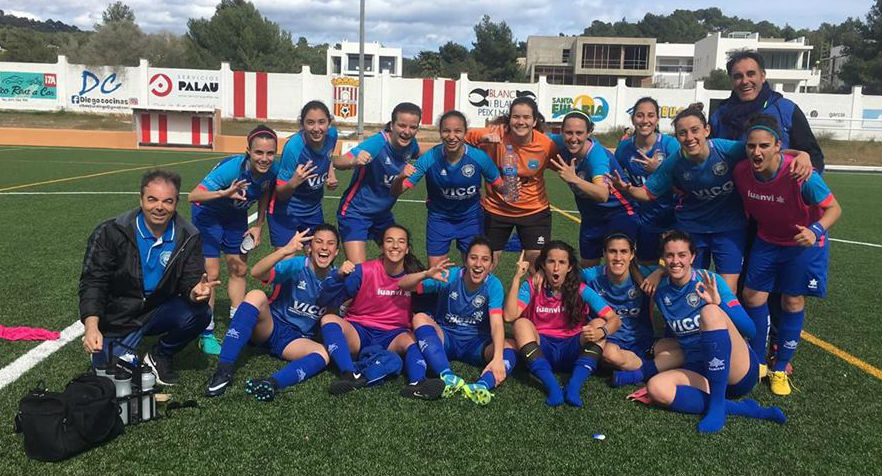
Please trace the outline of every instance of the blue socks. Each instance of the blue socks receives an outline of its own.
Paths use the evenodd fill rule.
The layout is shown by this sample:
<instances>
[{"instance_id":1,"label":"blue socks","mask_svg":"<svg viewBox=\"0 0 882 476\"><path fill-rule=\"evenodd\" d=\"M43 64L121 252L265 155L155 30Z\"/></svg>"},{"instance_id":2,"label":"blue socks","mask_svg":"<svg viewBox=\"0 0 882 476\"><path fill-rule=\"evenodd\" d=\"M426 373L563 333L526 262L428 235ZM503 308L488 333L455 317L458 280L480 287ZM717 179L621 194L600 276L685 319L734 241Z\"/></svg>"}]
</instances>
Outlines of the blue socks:
<instances>
[{"instance_id":1,"label":"blue socks","mask_svg":"<svg viewBox=\"0 0 882 476\"><path fill-rule=\"evenodd\" d=\"M510 375L516 365L517 359L517 354L515 350L510 348L505 348L503 351L503 362L506 372L506 376ZM479 379L474 383L483 385L488 390L492 390L497 384L492 372L488 371L481 375Z\"/></svg>"},{"instance_id":2,"label":"blue socks","mask_svg":"<svg viewBox=\"0 0 882 476\"><path fill-rule=\"evenodd\" d=\"M760 364L766 364L766 350L770 324L770 316L768 302L759 306L753 307L743 306L746 312L755 325L756 331L754 337L749 340L748 344L754 351L759 360Z\"/></svg>"},{"instance_id":3,"label":"blue socks","mask_svg":"<svg viewBox=\"0 0 882 476\"><path fill-rule=\"evenodd\" d=\"M225 336L223 342L219 358L219 363L233 364L243 349L250 339L253 329L258 321L259 309L247 302L243 301L240 305L235 313Z\"/></svg>"},{"instance_id":4,"label":"blue socks","mask_svg":"<svg viewBox=\"0 0 882 476\"><path fill-rule=\"evenodd\" d=\"M440 375L442 372L450 370L450 364L445 352L443 344L437 333L435 328L431 325L423 325L415 330L415 335L420 350L431 368Z\"/></svg>"},{"instance_id":5,"label":"blue socks","mask_svg":"<svg viewBox=\"0 0 882 476\"><path fill-rule=\"evenodd\" d=\"M727 328L717 330L705 330L701 332L700 342L706 364L705 376L708 382L710 390L710 396L708 402L706 416L698 423L698 430L703 433L712 433L720 431L724 427L726 414L725 397L728 384L729 368L729 362L731 354L731 342Z\"/></svg>"},{"instance_id":6,"label":"blue socks","mask_svg":"<svg viewBox=\"0 0 882 476\"><path fill-rule=\"evenodd\" d=\"M751 399L745 399L740 401L725 400L725 410L726 414L756 419L768 420L781 424L786 423L787 419L782 410L776 406L768 407L762 407L755 401ZM706 411L710 395L694 387L680 385L676 387L675 397L669 408L680 413L702 414Z\"/></svg>"},{"instance_id":7,"label":"blue socks","mask_svg":"<svg viewBox=\"0 0 882 476\"><path fill-rule=\"evenodd\" d=\"M320 372L325 368L326 363L323 357L317 353L311 353L299 359L289 362L285 366L270 377L276 381L278 390L304 381Z\"/></svg>"},{"instance_id":8,"label":"blue socks","mask_svg":"<svg viewBox=\"0 0 882 476\"><path fill-rule=\"evenodd\" d=\"M793 357L799 342L805 316L804 310L795 312L790 312L781 310L779 317L777 341L778 345L773 371L782 371L786 370L787 365Z\"/></svg>"},{"instance_id":9,"label":"blue socks","mask_svg":"<svg viewBox=\"0 0 882 476\"><path fill-rule=\"evenodd\" d=\"M574 363L573 371L569 381L566 386L565 393L565 402L575 407L582 407L583 405L580 396L580 392L583 385L597 367L597 358L585 356L580 356Z\"/></svg>"},{"instance_id":10,"label":"blue socks","mask_svg":"<svg viewBox=\"0 0 882 476\"><path fill-rule=\"evenodd\" d=\"M329 323L321 326L322 339L325 345L331 358L341 372L355 372L355 367L348 346L345 336L340 325L336 323Z\"/></svg>"},{"instance_id":11,"label":"blue socks","mask_svg":"<svg viewBox=\"0 0 882 476\"><path fill-rule=\"evenodd\" d=\"M640 384L647 381L659 372L654 360L641 359L642 361L642 365L639 369L630 371L626 370L613 371L612 387L617 387Z\"/></svg>"},{"instance_id":12,"label":"blue socks","mask_svg":"<svg viewBox=\"0 0 882 476\"><path fill-rule=\"evenodd\" d=\"M552 371L550 364L545 357L536 357L529 365L530 372L540 380L545 388L548 395L546 400L546 404L552 407L562 405L564 401L563 391Z\"/></svg>"},{"instance_id":13,"label":"blue socks","mask_svg":"<svg viewBox=\"0 0 882 476\"><path fill-rule=\"evenodd\" d=\"M413 344L407 348L405 355L405 368L409 383L413 384L421 381L426 378L426 362L417 344Z\"/></svg>"}]
</instances>

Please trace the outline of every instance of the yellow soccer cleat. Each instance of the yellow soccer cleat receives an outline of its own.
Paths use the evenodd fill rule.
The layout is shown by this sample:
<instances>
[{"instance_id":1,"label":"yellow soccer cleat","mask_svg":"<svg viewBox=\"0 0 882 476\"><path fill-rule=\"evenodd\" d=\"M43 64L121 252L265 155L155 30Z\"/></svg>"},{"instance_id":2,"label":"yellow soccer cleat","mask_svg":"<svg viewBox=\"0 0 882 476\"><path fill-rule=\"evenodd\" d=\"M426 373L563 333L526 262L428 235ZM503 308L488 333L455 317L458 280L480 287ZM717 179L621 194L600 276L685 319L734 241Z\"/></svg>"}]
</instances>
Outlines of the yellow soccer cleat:
<instances>
[{"instance_id":1,"label":"yellow soccer cleat","mask_svg":"<svg viewBox=\"0 0 882 476\"><path fill-rule=\"evenodd\" d=\"M759 364L759 380L761 380L767 377L769 372L768 371L768 365L766 364Z\"/></svg>"},{"instance_id":2,"label":"yellow soccer cleat","mask_svg":"<svg viewBox=\"0 0 882 476\"><path fill-rule=\"evenodd\" d=\"M783 396L791 394L791 388L788 376L785 371L772 371L768 374L769 376L770 388L773 394Z\"/></svg>"},{"instance_id":3,"label":"yellow soccer cleat","mask_svg":"<svg viewBox=\"0 0 882 476\"><path fill-rule=\"evenodd\" d=\"M494 394L489 391L483 384L478 383L474 384L465 385L462 389L463 397L479 405L485 405L489 404Z\"/></svg>"}]
</instances>

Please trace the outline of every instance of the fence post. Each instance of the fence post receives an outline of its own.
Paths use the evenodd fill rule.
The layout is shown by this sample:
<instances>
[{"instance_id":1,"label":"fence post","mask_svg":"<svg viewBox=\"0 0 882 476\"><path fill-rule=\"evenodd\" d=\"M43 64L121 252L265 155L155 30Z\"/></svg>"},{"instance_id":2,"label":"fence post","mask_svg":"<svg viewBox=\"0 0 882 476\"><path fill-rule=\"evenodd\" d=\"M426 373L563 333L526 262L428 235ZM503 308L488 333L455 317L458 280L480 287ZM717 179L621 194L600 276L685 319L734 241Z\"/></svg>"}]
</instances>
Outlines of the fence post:
<instances>
[{"instance_id":1,"label":"fence post","mask_svg":"<svg viewBox=\"0 0 882 476\"><path fill-rule=\"evenodd\" d=\"M853 86L851 94L851 105L850 120L848 122L848 141L852 140L852 131L855 129L862 130L863 126L862 121L858 120L863 118L863 101L862 86L858 85L859 86Z\"/></svg>"},{"instance_id":2,"label":"fence post","mask_svg":"<svg viewBox=\"0 0 882 476\"><path fill-rule=\"evenodd\" d=\"M68 86L69 82L69 69L67 59L65 55L58 55L57 60L56 75L56 110L66 110L66 103L70 94Z\"/></svg>"}]
</instances>

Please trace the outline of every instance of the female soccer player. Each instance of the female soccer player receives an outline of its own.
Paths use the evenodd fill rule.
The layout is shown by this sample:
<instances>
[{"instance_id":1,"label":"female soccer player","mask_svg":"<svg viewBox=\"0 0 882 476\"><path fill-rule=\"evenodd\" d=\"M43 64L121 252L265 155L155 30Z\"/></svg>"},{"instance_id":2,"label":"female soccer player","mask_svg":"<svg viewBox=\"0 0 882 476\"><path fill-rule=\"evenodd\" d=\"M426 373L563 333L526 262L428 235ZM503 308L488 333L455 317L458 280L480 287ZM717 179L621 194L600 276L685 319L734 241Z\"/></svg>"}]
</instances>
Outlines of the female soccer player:
<instances>
[{"instance_id":1,"label":"female soccer player","mask_svg":"<svg viewBox=\"0 0 882 476\"><path fill-rule=\"evenodd\" d=\"M269 378L247 379L245 390L259 401L272 401L277 391L306 380L324 369L329 359L324 347L314 340L318 321L325 313L325 309L316 304L322 281L337 269L332 266L339 248L339 235L332 225L320 224L313 230L306 229L295 233L290 241L262 259L252 267L251 275L265 283L275 285L271 299L262 290L253 290L248 293L233 317L223 342L216 370L206 390L206 395L212 397L222 395L232 380L235 362L241 351L248 342L267 347L271 355L290 362ZM305 256L295 256L310 239ZM352 263L343 263L343 270L353 267Z\"/></svg>"},{"instance_id":2,"label":"female soccer player","mask_svg":"<svg viewBox=\"0 0 882 476\"><path fill-rule=\"evenodd\" d=\"M405 190L412 188L425 176L426 180L428 215L426 225L426 245L430 267L434 267L446 257L452 242L456 240L459 251L464 257L472 238L481 234L483 215L480 205L482 179L491 187L500 188L502 182L498 169L486 153L465 143L464 139L467 131L467 120L460 111L452 110L442 115L439 121L440 143L422 155L415 164L416 171L401 184Z\"/></svg>"},{"instance_id":3,"label":"female soccer player","mask_svg":"<svg viewBox=\"0 0 882 476\"><path fill-rule=\"evenodd\" d=\"M247 250L242 250L241 246L247 234L256 247L260 244L261 230L276 177L273 165L278 143L275 131L261 124L248 134L246 154L226 158L216 165L202 181L190 193L188 198L192 206L192 222L201 232L206 272L211 282L219 279L221 253L225 254L228 273L228 293L231 303L230 316L234 315L237 307L245 295L247 264ZM200 346L205 353L215 355L220 352L220 345L213 333L214 317L200 338ZM260 200L257 221L253 227L248 228L248 209L254 202ZM213 310L216 296L213 290L209 303Z\"/></svg>"},{"instance_id":4,"label":"female soccer player","mask_svg":"<svg viewBox=\"0 0 882 476\"><path fill-rule=\"evenodd\" d=\"M554 240L544 245L536 262L537 271L532 278L521 284L521 280L527 273L529 266L522 251L505 305L504 316L506 321L513 321L514 334L521 358L528 365L530 372L542 382L548 395L546 405L559 406L565 401L572 406L581 407L580 388L596 368L601 358L606 337L616 331L621 323L618 316L603 299L581 281L574 248L561 241ZM572 370L572 375L564 392L552 371ZM588 314L592 309L598 317L588 321Z\"/></svg>"},{"instance_id":5,"label":"female soccer player","mask_svg":"<svg viewBox=\"0 0 882 476\"><path fill-rule=\"evenodd\" d=\"M494 266L499 264L502 251L509 239L513 228L517 229L522 249L526 250L526 260L533 264L543 245L550 240L552 219L543 174L550 163L550 159L558 154L558 147L541 131L544 126L544 120L535 101L529 97L519 97L511 102L508 115L502 118L503 124L484 128L470 129L465 138L467 143L479 147L491 157L498 167L502 167L507 146L511 146L518 159L517 170L519 181L518 199L514 201L507 200L501 190L488 189L482 201L484 211L484 233L488 238L494 251Z\"/></svg>"},{"instance_id":6,"label":"female soccer player","mask_svg":"<svg viewBox=\"0 0 882 476\"><path fill-rule=\"evenodd\" d=\"M620 386L642 382L657 374L659 370L666 370L682 364L683 356L675 340L666 337L655 342L650 314L651 306L648 294L654 291L649 280L637 279L631 273L632 267L638 267L643 276L656 275L655 282L660 279L658 267L638 266L635 262L635 246L633 238L624 233L614 233L606 237L604 247L605 264L581 270L581 279L611 306L622 321L619 329L607 337L602 356L605 364L620 370L613 373L613 386Z\"/></svg>"},{"instance_id":7,"label":"female soccer player","mask_svg":"<svg viewBox=\"0 0 882 476\"><path fill-rule=\"evenodd\" d=\"M331 384L330 393L338 395L363 387L370 383L366 377L357 372L351 357L367 346L378 345L390 351L404 356L406 371L410 384L401 391L402 395L409 398L438 399L444 390L444 382L439 379L426 379L426 364L411 332L411 292L400 288L399 284L405 273L417 273L423 268L418 260L410 251L410 235L407 229L399 225L392 225L383 232L381 245L383 257L355 265L351 273L347 274L345 269L335 273L325 284L317 302L319 306L341 303L346 300L353 299L344 318L334 313L326 314L321 320L321 333L328 352L341 373L341 378Z\"/></svg>"},{"instance_id":8,"label":"female soccer player","mask_svg":"<svg viewBox=\"0 0 882 476\"><path fill-rule=\"evenodd\" d=\"M631 120L634 132L631 136L621 141L615 151L615 157L618 164L624 171L624 176L633 186L642 187L646 178L654 172L667 157L674 158L679 152L679 146L675 138L662 134L658 131L659 113L659 106L655 99L648 97L639 98L631 110ZM647 203L631 202L636 208L639 225L636 244L637 258L641 264L657 264L659 257L659 240L661 233L672 228L674 221L674 193L668 192Z\"/></svg>"},{"instance_id":9,"label":"female soccer player","mask_svg":"<svg viewBox=\"0 0 882 476\"><path fill-rule=\"evenodd\" d=\"M320 101L314 100L308 102L302 107L299 119L301 130L289 138L285 145L277 168L278 172L275 192L269 206L268 222L270 230L271 244L275 247L286 246L296 232L309 228L315 230L317 226L325 222L322 211L323 187L334 190L338 185L331 159L336 146L338 134L336 128L332 126L332 117L326 105Z\"/></svg>"},{"instance_id":10,"label":"female soccer player","mask_svg":"<svg viewBox=\"0 0 882 476\"><path fill-rule=\"evenodd\" d=\"M655 303L660 310L671 333L676 337L685 357L685 363L679 368L661 372L648 380L648 394L654 402L678 412L704 415L698 425L698 430L703 433L718 432L723 428L727 414L763 419L784 423L787 417L776 407L762 408L753 400L733 401L726 398L737 398L748 394L758 381L759 370L757 357L744 340L754 335L755 328L725 281L713 272L692 269L696 254L695 244L687 233L673 230L662 238L662 256L667 274L662 278L654 297Z\"/></svg>"},{"instance_id":11,"label":"female soccer player","mask_svg":"<svg viewBox=\"0 0 882 476\"><path fill-rule=\"evenodd\" d=\"M689 232L695 240L698 252L696 258L700 268L709 268L712 256L717 273L721 274L731 289L736 287L743 261L746 223L742 203L736 192L732 174L735 164L746 157L743 142L718 139L708 139L710 132L704 113L697 109L687 108L676 116L673 122L681 150L674 160L665 160L656 172L646 179L642 188L626 183L616 171L611 179L615 187L642 201L648 201L671 192L675 188L680 192L675 215L678 229ZM792 151L801 154L791 167L791 172L805 179L811 174L811 164L808 154Z\"/></svg>"},{"instance_id":12,"label":"female soccer player","mask_svg":"<svg viewBox=\"0 0 882 476\"><path fill-rule=\"evenodd\" d=\"M777 350L769 378L771 391L778 395L789 395L791 391L785 369L795 353L804 321L805 296L825 297L826 291L826 279L829 256L829 243L827 231L841 216L841 207L817 172L813 172L807 181L797 180L781 170L788 170L794 158L781 152L781 133L774 116L761 115L749 122L746 151L750 160L739 163L735 170L735 184L743 202L746 213L757 221L757 238L751 250L747 268L743 293L747 311L757 328L757 338L750 344L760 356L765 355L769 318L769 292L781 292L781 312L777 330Z\"/></svg>"},{"instance_id":13,"label":"female soccer player","mask_svg":"<svg viewBox=\"0 0 882 476\"><path fill-rule=\"evenodd\" d=\"M555 134L551 136L561 153L556 160L552 158L552 164L557 167L560 178L569 185L574 194L581 217L579 240L582 267L596 266L600 262L604 237L615 231L622 232L636 238L637 225L632 204L616 189L611 190L606 177L610 170L620 170L612 154L604 147L589 137L595 126L584 112L578 110L569 113L563 118L562 135Z\"/></svg>"},{"instance_id":14,"label":"female soccer player","mask_svg":"<svg viewBox=\"0 0 882 476\"><path fill-rule=\"evenodd\" d=\"M398 198L393 189L401 190L400 182L414 173L415 169L409 162L418 156L420 149L415 137L420 125L421 110L417 105L406 102L398 104L393 110L391 120L383 131L369 138L343 156L334 159L334 166L340 169L355 169L349 186L344 193L337 212L337 217L347 259L357 264L366 260L366 239L379 237L382 231L395 223L391 210Z\"/></svg>"},{"instance_id":15,"label":"female soccer player","mask_svg":"<svg viewBox=\"0 0 882 476\"><path fill-rule=\"evenodd\" d=\"M444 396L449 398L462 388L465 397L481 405L489 403L493 395L490 391L504 380L514 367L516 360L514 342L506 339L502 311L504 292L502 285L496 276L489 274L493 258L489 243L485 237L473 237L467 250L464 267L451 267L452 261L445 259L425 271L404 276L399 283L402 289L423 292L436 292L440 295L433 316L423 313L414 314L413 323L416 338L427 362L445 383ZM448 358L484 368L477 382L468 385L451 370Z\"/></svg>"}]
</instances>

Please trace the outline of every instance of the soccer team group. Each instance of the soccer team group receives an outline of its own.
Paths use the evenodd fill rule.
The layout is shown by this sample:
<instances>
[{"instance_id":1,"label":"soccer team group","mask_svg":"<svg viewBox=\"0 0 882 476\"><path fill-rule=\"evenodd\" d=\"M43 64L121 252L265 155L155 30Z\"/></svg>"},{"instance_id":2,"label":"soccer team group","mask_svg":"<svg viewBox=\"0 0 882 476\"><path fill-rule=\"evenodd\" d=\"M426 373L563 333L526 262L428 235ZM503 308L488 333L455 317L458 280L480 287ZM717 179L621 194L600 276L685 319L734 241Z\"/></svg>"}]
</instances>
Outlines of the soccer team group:
<instances>
[{"instance_id":1,"label":"soccer team group","mask_svg":"<svg viewBox=\"0 0 882 476\"><path fill-rule=\"evenodd\" d=\"M744 397L766 376L775 395L790 394L788 371L803 326L805 296L825 297L829 244L827 233L842 210L821 177L823 158L801 110L767 85L762 57L746 51L733 56L727 65L734 91L708 121L700 107L689 106L673 119L674 136L658 133L659 105L650 97L639 98L630 113L634 131L611 153L591 137L594 124L581 110L566 114L559 134L546 133L536 102L527 96L512 101L508 114L487 127L469 129L464 114L448 110L439 120L440 143L422 154L415 139L421 120L421 108L408 102L396 106L385 129L341 156L332 156L338 139L328 107L316 100L302 106L299 132L288 139L279 158L276 133L262 125L249 134L247 153L222 160L190 193L192 225L175 213L181 177L157 170L142 177L141 206L99 226L89 240L80 288L85 347L96 366L112 365L147 334L163 335L143 359L164 385L178 379L170 357L196 338L203 352L219 356L205 394L221 396L232 383L236 360L247 344L263 347L287 363L272 376L245 380L245 392L262 401L273 400L281 389L300 383L333 364L340 373L328 388L335 396L379 383L404 371L408 383L400 393L409 398L433 399L460 394L480 405L491 403L494 389L520 364L543 383L547 404L582 407L582 385L601 365L611 368L613 386L646 384L645 398L674 411L701 415L699 432L719 432L729 414L784 423L787 416L777 407L764 407ZM559 235L552 239L551 211L544 181L560 179L570 186L581 216L578 251ZM424 180L426 184L426 267L413 253L410 233L392 214L397 199ZM215 338L212 310L223 257L227 269L231 321L221 343ZM352 180L340 199L335 226L327 223L322 211L324 188L337 188L334 169L353 169ZM273 251L250 267L250 274L273 288L246 292L247 252L259 244L263 223L268 222ZM508 291L492 272L513 240L522 248ZM105 261L125 261L113 246L131 249L134 282L124 283ZM450 368L451 359L482 368L479 379L469 384ZM650 315L657 310L665 324L664 337L656 338ZM506 154L516 154L517 178L502 171ZM379 258L368 260L365 242L372 238L381 249ZM141 302L108 299L133 287ZM463 264L456 266L448 257L454 241ZM247 210L258 202L258 220L250 227ZM555 375L561 371L571 375L563 387Z\"/></svg>"}]
</instances>

